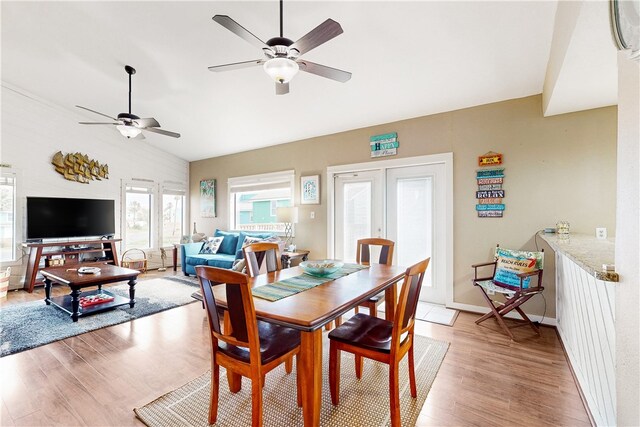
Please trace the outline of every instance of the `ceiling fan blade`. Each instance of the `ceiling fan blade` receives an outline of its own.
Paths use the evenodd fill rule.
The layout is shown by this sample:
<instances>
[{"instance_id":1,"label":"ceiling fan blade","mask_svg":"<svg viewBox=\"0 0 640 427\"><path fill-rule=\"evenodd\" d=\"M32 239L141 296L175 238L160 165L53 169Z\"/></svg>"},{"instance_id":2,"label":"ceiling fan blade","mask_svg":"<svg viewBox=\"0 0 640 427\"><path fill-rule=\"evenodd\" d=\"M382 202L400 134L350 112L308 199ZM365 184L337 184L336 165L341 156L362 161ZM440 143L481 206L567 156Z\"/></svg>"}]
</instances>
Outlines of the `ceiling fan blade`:
<instances>
[{"instance_id":1,"label":"ceiling fan blade","mask_svg":"<svg viewBox=\"0 0 640 427\"><path fill-rule=\"evenodd\" d=\"M303 71L337 81L344 83L351 79L352 73L307 61L306 60L302 60L298 62L301 71Z\"/></svg>"},{"instance_id":2,"label":"ceiling fan blade","mask_svg":"<svg viewBox=\"0 0 640 427\"><path fill-rule=\"evenodd\" d=\"M276 91L276 95L281 95L288 94L289 92L289 83L277 83L276 81L275 85Z\"/></svg>"},{"instance_id":3,"label":"ceiling fan blade","mask_svg":"<svg viewBox=\"0 0 640 427\"><path fill-rule=\"evenodd\" d=\"M216 22L235 34L251 44L261 49L265 49L272 50L268 45L253 34L228 16L224 15L215 15L212 19Z\"/></svg>"},{"instance_id":4,"label":"ceiling fan blade","mask_svg":"<svg viewBox=\"0 0 640 427\"><path fill-rule=\"evenodd\" d=\"M172 132L157 128L147 128L146 131L152 132L168 136L176 138L179 138L181 135L178 133Z\"/></svg>"},{"instance_id":5,"label":"ceiling fan blade","mask_svg":"<svg viewBox=\"0 0 640 427\"><path fill-rule=\"evenodd\" d=\"M117 122L113 123L99 122L79 122L79 124L88 125L118 125L121 123Z\"/></svg>"},{"instance_id":6,"label":"ceiling fan blade","mask_svg":"<svg viewBox=\"0 0 640 427\"><path fill-rule=\"evenodd\" d=\"M252 66L264 64L265 60L259 59L255 60L240 62L208 67L209 70L213 72L228 71L237 69L246 68Z\"/></svg>"},{"instance_id":7,"label":"ceiling fan blade","mask_svg":"<svg viewBox=\"0 0 640 427\"><path fill-rule=\"evenodd\" d=\"M299 51L301 55L309 51L330 40L343 33L343 30L339 23L331 19L328 19L322 23L291 45L289 49L295 49Z\"/></svg>"},{"instance_id":8,"label":"ceiling fan blade","mask_svg":"<svg viewBox=\"0 0 640 427\"><path fill-rule=\"evenodd\" d=\"M133 123L139 128L145 128L160 127L160 124L153 118L143 118L139 119L133 120Z\"/></svg>"},{"instance_id":9,"label":"ceiling fan blade","mask_svg":"<svg viewBox=\"0 0 640 427\"><path fill-rule=\"evenodd\" d=\"M117 121L117 119L107 115L88 108L77 105L75 106L79 108L80 108L102 116L110 119L114 121Z\"/></svg>"}]
</instances>

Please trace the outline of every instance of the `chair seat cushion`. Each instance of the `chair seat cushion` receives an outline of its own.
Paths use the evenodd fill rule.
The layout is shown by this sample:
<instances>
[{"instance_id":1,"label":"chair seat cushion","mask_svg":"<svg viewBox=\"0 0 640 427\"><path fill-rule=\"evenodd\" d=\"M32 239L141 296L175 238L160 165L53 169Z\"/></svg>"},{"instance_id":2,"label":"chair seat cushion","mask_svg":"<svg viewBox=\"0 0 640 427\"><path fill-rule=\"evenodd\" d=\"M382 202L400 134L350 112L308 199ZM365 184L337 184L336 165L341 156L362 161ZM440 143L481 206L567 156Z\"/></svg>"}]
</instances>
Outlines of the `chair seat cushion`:
<instances>
[{"instance_id":1,"label":"chair seat cushion","mask_svg":"<svg viewBox=\"0 0 640 427\"><path fill-rule=\"evenodd\" d=\"M268 363L287 353L300 345L300 331L294 329L283 327L266 322L258 321L258 326L260 341L261 360L263 365ZM248 348L234 346L220 341L219 344L219 351L229 356L246 363L250 363Z\"/></svg>"},{"instance_id":2,"label":"chair seat cushion","mask_svg":"<svg viewBox=\"0 0 640 427\"><path fill-rule=\"evenodd\" d=\"M352 317L346 322L334 329L329 334L329 339L363 348L369 349L386 353L390 353L390 346L392 334L393 322L359 313Z\"/></svg>"}]
</instances>

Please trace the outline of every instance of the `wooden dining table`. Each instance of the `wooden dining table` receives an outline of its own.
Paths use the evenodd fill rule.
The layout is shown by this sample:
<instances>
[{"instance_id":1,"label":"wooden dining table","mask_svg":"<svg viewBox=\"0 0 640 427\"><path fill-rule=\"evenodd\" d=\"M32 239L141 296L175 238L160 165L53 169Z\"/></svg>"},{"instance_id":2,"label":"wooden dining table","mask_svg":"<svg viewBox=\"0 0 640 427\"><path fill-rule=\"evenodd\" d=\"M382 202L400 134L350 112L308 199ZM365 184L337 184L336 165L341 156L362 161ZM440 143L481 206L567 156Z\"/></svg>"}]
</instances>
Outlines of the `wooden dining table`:
<instances>
[{"instance_id":1,"label":"wooden dining table","mask_svg":"<svg viewBox=\"0 0 640 427\"><path fill-rule=\"evenodd\" d=\"M315 287L273 302L254 297L255 310L258 319L296 329L301 331L300 374L302 385L302 397L304 426L319 426L322 397L322 330L325 325L363 301L381 292L385 291L385 317L389 320L393 320L395 305L397 298L396 283L404 277L405 267L372 264L370 267ZM253 288L303 274L301 267L294 267L250 278L249 283ZM214 287L214 293L217 304L226 308L226 293L223 287ZM241 378L236 374L228 373L229 385L230 389L235 392L239 391Z\"/></svg>"}]
</instances>

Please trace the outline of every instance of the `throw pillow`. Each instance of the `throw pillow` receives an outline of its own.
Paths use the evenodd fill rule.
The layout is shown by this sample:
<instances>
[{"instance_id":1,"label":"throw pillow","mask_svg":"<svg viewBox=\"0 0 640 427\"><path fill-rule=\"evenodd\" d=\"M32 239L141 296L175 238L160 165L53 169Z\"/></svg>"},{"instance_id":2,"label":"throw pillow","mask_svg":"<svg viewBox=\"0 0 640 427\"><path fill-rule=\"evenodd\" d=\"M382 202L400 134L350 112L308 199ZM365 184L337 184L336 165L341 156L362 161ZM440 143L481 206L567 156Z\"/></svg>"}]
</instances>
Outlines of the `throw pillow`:
<instances>
[{"instance_id":1,"label":"throw pillow","mask_svg":"<svg viewBox=\"0 0 640 427\"><path fill-rule=\"evenodd\" d=\"M214 234L214 237L224 237L224 241L221 246L219 250L220 253L234 255L236 252L236 247L238 243L238 233L227 232L217 229Z\"/></svg>"},{"instance_id":2,"label":"throw pillow","mask_svg":"<svg viewBox=\"0 0 640 427\"><path fill-rule=\"evenodd\" d=\"M218 237L212 237L206 240L203 244L199 252L201 254L216 254L218 251L224 238L222 235Z\"/></svg>"},{"instance_id":3,"label":"throw pillow","mask_svg":"<svg viewBox=\"0 0 640 427\"><path fill-rule=\"evenodd\" d=\"M264 241L265 239L258 237L256 237L246 236L244 240L242 245L243 247L251 244Z\"/></svg>"},{"instance_id":4,"label":"throw pillow","mask_svg":"<svg viewBox=\"0 0 640 427\"><path fill-rule=\"evenodd\" d=\"M245 273L246 263L247 262L243 259L239 260L236 260L232 268L232 270L239 272Z\"/></svg>"},{"instance_id":5,"label":"throw pillow","mask_svg":"<svg viewBox=\"0 0 640 427\"><path fill-rule=\"evenodd\" d=\"M536 269L542 269L543 257L543 252L535 252L511 250L496 247L495 258L497 263L495 276L493 280L496 284L512 288L520 288L520 279L517 275L523 273L532 271ZM522 285L523 288L528 288L532 278L528 277L523 280Z\"/></svg>"}]
</instances>

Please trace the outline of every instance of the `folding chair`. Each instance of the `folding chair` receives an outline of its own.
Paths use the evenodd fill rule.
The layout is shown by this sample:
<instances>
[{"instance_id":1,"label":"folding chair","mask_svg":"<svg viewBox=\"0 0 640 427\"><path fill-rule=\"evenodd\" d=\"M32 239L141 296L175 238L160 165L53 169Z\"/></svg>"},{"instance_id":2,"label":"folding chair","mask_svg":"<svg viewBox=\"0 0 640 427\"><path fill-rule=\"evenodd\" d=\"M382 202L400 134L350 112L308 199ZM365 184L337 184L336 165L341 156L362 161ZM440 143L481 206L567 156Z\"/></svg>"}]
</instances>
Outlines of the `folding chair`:
<instances>
[{"instance_id":1,"label":"folding chair","mask_svg":"<svg viewBox=\"0 0 640 427\"><path fill-rule=\"evenodd\" d=\"M541 293L545 289L542 285L544 255L544 251L536 252L511 250L501 248L497 245L495 252L495 260L491 262L471 265L474 270L473 284L479 288L491 311L474 322L478 324L495 316L498 323L511 339L515 340L510 328L506 324L503 317L515 309L520 315L523 320L515 319L519 323L511 327L516 327L529 325L539 336L540 330L519 307L535 295ZM494 267L491 276L478 277L479 269L490 267ZM506 301L502 302L492 299L490 295L502 295Z\"/></svg>"}]
</instances>

